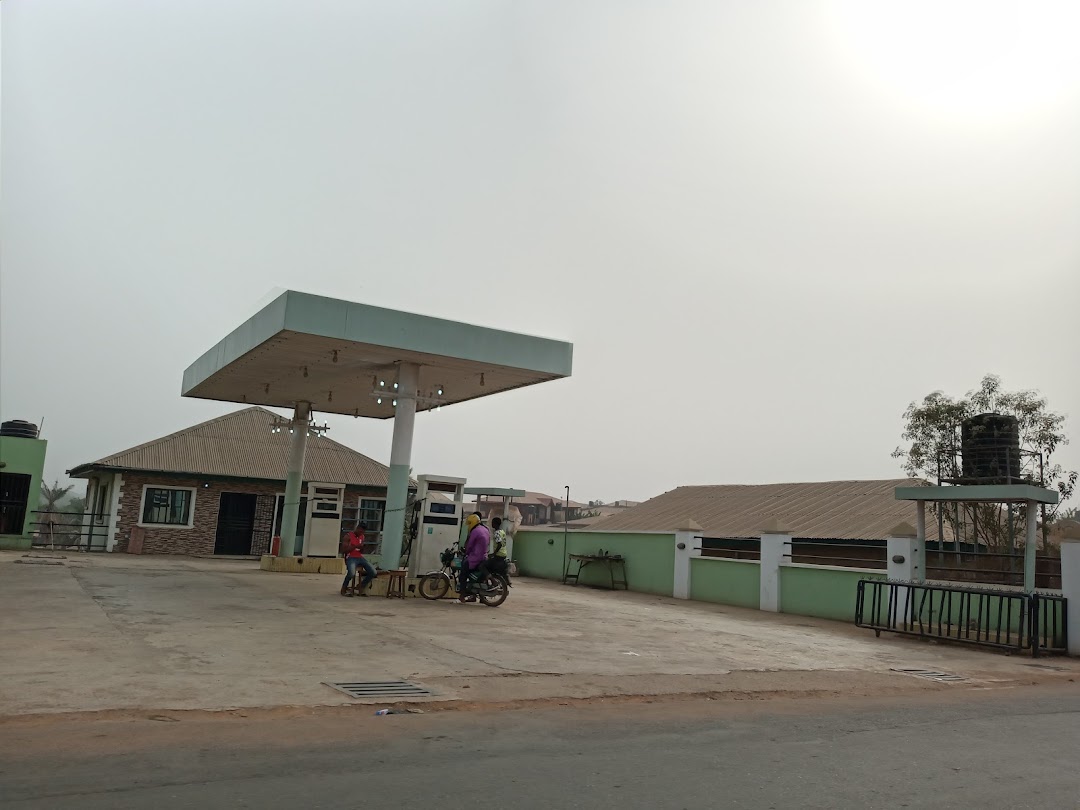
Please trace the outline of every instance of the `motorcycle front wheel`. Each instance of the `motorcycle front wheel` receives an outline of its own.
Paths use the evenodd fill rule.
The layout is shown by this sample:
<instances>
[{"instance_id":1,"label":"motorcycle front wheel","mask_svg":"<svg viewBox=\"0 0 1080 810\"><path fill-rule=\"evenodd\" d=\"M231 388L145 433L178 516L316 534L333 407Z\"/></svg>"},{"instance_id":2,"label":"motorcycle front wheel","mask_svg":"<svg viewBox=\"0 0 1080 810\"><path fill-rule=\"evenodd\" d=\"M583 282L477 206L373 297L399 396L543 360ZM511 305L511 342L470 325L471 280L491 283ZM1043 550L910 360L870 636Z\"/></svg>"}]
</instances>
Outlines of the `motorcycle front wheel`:
<instances>
[{"instance_id":1,"label":"motorcycle front wheel","mask_svg":"<svg viewBox=\"0 0 1080 810\"><path fill-rule=\"evenodd\" d=\"M496 574L491 574L486 581L481 586L477 595L482 603L489 607L498 607L505 601L508 595L509 585L507 581L502 575Z\"/></svg>"},{"instance_id":2,"label":"motorcycle front wheel","mask_svg":"<svg viewBox=\"0 0 1080 810\"><path fill-rule=\"evenodd\" d=\"M446 596L450 589L451 584L449 578L442 572L429 575L421 579L419 586L420 595L424 598L430 600L437 600Z\"/></svg>"}]
</instances>

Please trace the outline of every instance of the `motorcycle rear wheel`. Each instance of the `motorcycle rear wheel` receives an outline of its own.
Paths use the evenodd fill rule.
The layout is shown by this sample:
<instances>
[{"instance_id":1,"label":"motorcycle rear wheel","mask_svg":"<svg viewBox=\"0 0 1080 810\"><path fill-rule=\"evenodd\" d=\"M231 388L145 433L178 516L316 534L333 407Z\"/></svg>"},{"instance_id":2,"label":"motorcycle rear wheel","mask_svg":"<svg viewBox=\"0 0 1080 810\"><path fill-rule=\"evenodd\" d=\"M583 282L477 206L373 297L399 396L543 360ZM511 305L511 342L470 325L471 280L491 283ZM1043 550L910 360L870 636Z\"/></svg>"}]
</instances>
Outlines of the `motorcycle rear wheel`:
<instances>
[{"instance_id":1,"label":"motorcycle rear wheel","mask_svg":"<svg viewBox=\"0 0 1080 810\"><path fill-rule=\"evenodd\" d=\"M497 607L505 602L509 591L509 583L501 574L490 574L485 583L482 583L477 595L482 603L486 606L491 607Z\"/></svg>"},{"instance_id":2,"label":"motorcycle rear wheel","mask_svg":"<svg viewBox=\"0 0 1080 810\"><path fill-rule=\"evenodd\" d=\"M439 573L428 575L421 579L419 586L420 595L424 598L430 600L437 600L446 596L450 590L451 584L448 576L444 573Z\"/></svg>"}]
</instances>

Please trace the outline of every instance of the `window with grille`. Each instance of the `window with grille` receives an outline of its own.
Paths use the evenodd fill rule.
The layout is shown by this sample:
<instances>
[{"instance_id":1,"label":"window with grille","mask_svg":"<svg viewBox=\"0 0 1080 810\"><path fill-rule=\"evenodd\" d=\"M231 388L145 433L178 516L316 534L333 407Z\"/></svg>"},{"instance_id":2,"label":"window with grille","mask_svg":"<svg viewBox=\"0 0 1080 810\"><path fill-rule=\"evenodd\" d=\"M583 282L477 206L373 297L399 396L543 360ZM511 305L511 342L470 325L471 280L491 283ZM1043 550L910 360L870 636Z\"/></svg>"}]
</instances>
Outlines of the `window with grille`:
<instances>
[{"instance_id":1,"label":"window with grille","mask_svg":"<svg viewBox=\"0 0 1080 810\"><path fill-rule=\"evenodd\" d=\"M22 535L23 531L29 497L31 475L12 473L0 473L0 534L15 535Z\"/></svg>"},{"instance_id":2,"label":"window with grille","mask_svg":"<svg viewBox=\"0 0 1080 810\"><path fill-rule=\"evenodd\" d=\"M194 492L190 489L147 487L144 491L142 514L142 524L150 525L190 526L191 522L191 511Z\"/></svg>"},{"instance_id":3,"label":"window with grille","mask_svg":"<svg viewBox=\"0 0 1080 810\"><path fill-rule=\"evenodd\" d=\"M103 523L109 511L109 505L110 483L107 479L99 479L96 486L95 497L93 512L95 519L98 523Z\"/></svg>"},{"instance_id":4,"label":"window with grille","mask_svg":"<svg viewBox=\"0 0 1080 810\"><path fill-rule=\"evenodd\" d=\"M345 533L353 530L358 522L364 522L366 526L364 553L377 554L380 550L385 507L385 501L381 499L368 499L362 498L357 502L344 508L342 515L342 532Z\"/></svg>"}]
</instances>

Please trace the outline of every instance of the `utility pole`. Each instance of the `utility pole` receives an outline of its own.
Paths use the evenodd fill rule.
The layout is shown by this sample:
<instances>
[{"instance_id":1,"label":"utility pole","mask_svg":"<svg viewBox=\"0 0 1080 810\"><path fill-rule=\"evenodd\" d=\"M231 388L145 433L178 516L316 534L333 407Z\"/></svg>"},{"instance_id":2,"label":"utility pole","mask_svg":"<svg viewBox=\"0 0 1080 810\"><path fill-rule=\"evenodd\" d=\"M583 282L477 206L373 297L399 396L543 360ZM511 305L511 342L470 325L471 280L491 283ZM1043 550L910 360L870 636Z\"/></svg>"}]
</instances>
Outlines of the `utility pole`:
<instances>
[{"instance_id":1,"label":"utility pole","mask_svg":"<svg viewBox=\"0 0 1080 810\"><path fill-rule=\"evenodd\" d=\"M565 485L566 497L564 503L564 521L563 568L563 580L565 583L567 569L568 557L568 518L570 494L570 485Z\"/></svg>"}]
</instances>

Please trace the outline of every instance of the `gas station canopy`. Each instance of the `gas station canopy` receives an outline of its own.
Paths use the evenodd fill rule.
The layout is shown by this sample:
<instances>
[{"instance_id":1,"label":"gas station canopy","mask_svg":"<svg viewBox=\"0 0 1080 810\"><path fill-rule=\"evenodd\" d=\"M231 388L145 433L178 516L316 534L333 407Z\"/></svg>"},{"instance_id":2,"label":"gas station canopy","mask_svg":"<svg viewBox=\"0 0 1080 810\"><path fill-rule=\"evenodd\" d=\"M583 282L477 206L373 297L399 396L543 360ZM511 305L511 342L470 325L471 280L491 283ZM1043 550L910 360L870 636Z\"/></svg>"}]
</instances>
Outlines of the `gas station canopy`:
<instances>
[{"instance_id":1,"label":"gas station canopy","mask_svg":"<svg viewBox=\"0 0 1080 810\"><path fill-rule=\"evenodd\" d=\"M287 290L184 370L182 396L293 409L288 467L281 523L280 556L291 556L294 549L293 528L298 526L305 449L313 410L374 418L395 418L382 535L381 565L396 570L400 563L416 411L442 407L571 375L572 344ZM331 508L325 515L339 517Z\"/></svg>"},{"instance_id":2,"label":"gas station canopy","mask_svg":"<svg viewBox=\"0 0 1080 810\"><path fill-rule=\"evenodd\" d=\"M573 345L563 342L287 290L186 368L183 377L182 396L287 408L306 401L314 411L384 419L393 417L398 367L403 363L419 366L416 410L428 410L571 375Z\"/></svg>"}]
</instances>

